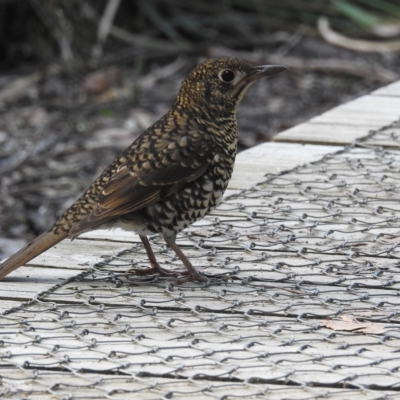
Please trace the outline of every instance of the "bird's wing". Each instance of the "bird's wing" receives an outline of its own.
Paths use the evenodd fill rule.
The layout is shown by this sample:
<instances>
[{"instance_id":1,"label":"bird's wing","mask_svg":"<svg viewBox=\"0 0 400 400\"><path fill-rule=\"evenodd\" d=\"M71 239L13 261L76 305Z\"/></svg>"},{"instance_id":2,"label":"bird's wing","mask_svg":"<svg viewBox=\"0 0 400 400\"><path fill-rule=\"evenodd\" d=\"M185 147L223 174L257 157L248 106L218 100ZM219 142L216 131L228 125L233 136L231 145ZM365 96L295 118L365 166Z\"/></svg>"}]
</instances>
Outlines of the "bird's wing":
<instances>
[{"instance_id":1,"label":"bird's wing","mask_svg":"<svg viewBox=\"0 0 400 400\"><path fill-rule=\"evenodd\" d=\"M116 172L104 186L98 196L98 203L85 218L75 224L69 232L70 236L74 238L85 231L92 229L105 222L154 204L162 198L170 195L178 191L188 183L200 177L208 168L213 158L212 150L199 140L199 144L193 143L189 151L186 147L183 152L176 148L170 151L166 148L146 169L143 163L126 163L120 166ZM141 168L136 167L141 164Z\"/></svg>"}]
</instances>

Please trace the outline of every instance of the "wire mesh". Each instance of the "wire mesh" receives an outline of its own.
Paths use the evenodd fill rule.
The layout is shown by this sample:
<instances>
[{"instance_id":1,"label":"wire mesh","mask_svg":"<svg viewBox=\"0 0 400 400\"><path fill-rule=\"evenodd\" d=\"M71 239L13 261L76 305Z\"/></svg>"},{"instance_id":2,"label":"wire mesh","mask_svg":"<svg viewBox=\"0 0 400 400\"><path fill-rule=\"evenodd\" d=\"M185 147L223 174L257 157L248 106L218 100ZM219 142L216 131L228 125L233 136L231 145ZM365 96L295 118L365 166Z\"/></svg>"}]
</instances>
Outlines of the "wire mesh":
<instances>
[{"instance_id":1,"label":"wire mesh","mask_svg":"<svg viewBox=\"0 0 400 400\"><path fill-rule=\"evenodd\" d=\"M400 321L399 236L400 124L396 123L369 135L338 152L324 156L320 161L304 165L278 175L268 175L263 182L227 198L215 212L183 233L178 242L195 267L210 277L209 282L178 285L164 278L135 276L125 272L132 266L148 266L145 252L140 244L105 258L87 271L38 294L30 301L8 310L0 317L1 337L1 398L58 399L194 398L343 399L355 394L362 399L398 398L400 389ZM181 268L180 262L156 235L151 241L159 261L164 267Z\"/></svg>"}]
</instances>

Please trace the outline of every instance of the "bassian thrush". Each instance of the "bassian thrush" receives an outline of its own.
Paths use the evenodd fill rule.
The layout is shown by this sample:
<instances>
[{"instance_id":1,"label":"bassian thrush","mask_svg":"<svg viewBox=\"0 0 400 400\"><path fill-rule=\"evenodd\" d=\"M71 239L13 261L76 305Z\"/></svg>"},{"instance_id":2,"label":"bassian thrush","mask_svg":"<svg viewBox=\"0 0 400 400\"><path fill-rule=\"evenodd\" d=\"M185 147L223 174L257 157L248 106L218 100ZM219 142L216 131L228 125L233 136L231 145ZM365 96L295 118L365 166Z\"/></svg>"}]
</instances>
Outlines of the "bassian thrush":
<instances>
[{"instance_id":1,"label":"bassian thrush","mask_svg":"<svg viewBox=\"0 0 400 400\"><path fill-rule=\"evenodd\" d=\"M130 270L136 274L149 273L175 277L179 283L206 279L192 265L175 242L178 233L204 216L218 205L231 177L237 150L238 135L236 117L236 107L251 84L258 79L285 71L285 67L274 65L253 66L241 60L229 58L207 60L195 68L184 81L174 104L167 113L144 132L117 158L103 172L90 186L79 199L74 202L48 230L0 265L0 279L67 237L74 239L82 233L104 226L111 226L118 223L138 234L147 253L151 268ZM176 272L161 268L157 262L147 236L161 233L167 245L171 247L186 267L185 271Z\"/></svg>"}]
</instances>

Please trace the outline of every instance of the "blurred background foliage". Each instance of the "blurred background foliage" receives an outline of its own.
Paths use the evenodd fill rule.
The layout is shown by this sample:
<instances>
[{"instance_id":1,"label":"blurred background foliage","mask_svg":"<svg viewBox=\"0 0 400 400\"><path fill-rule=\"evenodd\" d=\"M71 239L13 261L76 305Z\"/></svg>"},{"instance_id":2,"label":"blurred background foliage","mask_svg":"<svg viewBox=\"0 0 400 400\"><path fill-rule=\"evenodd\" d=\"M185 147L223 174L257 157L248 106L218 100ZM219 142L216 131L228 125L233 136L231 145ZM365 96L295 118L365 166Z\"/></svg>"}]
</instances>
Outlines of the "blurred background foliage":
<instances>
[{"instance_id":1,"label":"blurred background foliage","mask_svg":"<svg viewBox=\"0 0 400 400\"><path fill-rule=\"evenodd\" d=\"M115 156L170 107L185 76L199 62L208 57L231 56L245 59L255 64L279 63L289 67L289 72L276 79L265 80L251 88L238 109L239 145L241 150L269 140L278 132L289 128L344 102L400 79L400 0L74 0L0 0L0 258L11 254L28 241L49 227L57 217L112 160Z\"/></svg>"},{"instance_id":2,"label":"blurred background foliage","mask_svg":"<svg viewBox=\"0 0 400 400\"><path fill-rule=\"evenodd\" d=\"M270 31L296 32L301 27L307 30L307 35L318 35L318 20L323 16L328 18L334 30L348 36L366 38L374 36L382 40L400 36L400 4L398 0L204 0L200 1L184 0L26 0L0 0L0 68L14 68L29 62L44 64L59 61L66 69L87 67L92 68L105 61L104 54L115 56L113 62L142 54L148 57L162 57L166 55L205 52L209 46L224 46L234 49L247 49L256 48L271 43Z\"/></svg>"}]
</instances>

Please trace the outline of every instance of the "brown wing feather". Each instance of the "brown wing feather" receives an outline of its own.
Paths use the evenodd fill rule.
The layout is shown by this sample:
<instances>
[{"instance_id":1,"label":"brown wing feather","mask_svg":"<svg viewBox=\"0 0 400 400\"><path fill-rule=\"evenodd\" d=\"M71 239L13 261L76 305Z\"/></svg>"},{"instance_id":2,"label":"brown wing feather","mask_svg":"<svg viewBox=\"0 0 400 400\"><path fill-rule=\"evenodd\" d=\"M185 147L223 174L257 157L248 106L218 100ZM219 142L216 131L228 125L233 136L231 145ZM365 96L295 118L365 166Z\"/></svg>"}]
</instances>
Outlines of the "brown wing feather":
<instances>
[{"instance_id":1,"label":"brown wing feather","mask_svg":"<svg viewBox=\"0 0 400 400\"><path fill-rule=\"evenodd\" d=\"M86 231L92 229L105 222L119 217L125 214L131 213L156 203L162 198L161 192L164 189L163 195L169 196L184 187L186 183L193 181L203 174L209 166L212 159L209 154L203 158L203 163L194 168L188 167L183 167L180 163L176 163L161 169L146 171L140 171L139 173L131 172L127 166L123 166L119 170L104 187L102 191L98 196L98 203L88 216L83 219L73 226L69 233L73 238Z\"/></svg>"}]
</instances>

